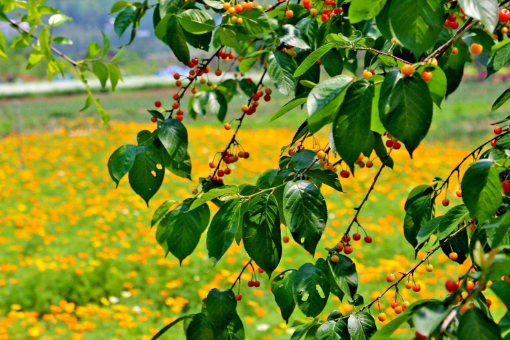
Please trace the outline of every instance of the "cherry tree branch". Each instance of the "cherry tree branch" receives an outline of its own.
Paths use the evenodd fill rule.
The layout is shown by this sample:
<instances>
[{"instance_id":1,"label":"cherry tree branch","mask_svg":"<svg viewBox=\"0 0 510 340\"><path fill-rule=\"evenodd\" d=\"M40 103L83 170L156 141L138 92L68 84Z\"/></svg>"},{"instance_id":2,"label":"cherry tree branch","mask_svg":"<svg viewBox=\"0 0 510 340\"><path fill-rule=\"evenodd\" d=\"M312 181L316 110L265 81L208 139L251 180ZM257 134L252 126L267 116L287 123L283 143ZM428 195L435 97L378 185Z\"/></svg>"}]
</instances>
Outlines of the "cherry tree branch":
<instances>
[{"instance_id":1,"label":"cherry tree branch","mask_svg":"<svg viewBox=\"0 0 510 340\"><path fill-rule=\"evenodd\" d=\"M230 289L232 290L239 281L240 283L241 277L242 275L247 268L248 266L252 265L253 260L251 258L249 261L243 268L232 285Z\"/></svg>"},{"instance_id":2,"label":"cherry tree branch","mask_svg":"<svg viewBox=\"0 0 510 340\"><path fill-rule=\"evenodd\" d=\"M356 47L355 50L358 51L369 51L374 53L378 55L384 55L392 58L406 64L412 64L412 63L408 61L393 55L389 53L385 52L372 48Z\"/></svg>"},{"instance_id":3,"label":"cherry tree branch","mask_svg":"<svg viewBox=\"0 0 510 340\"><path fill-rule=\"evenodd\" d=\"M71 64L76 67L84 68L84 66L79 64L79 63L68 56L50 44L50 48L53 52L67 61ZM11 19L9 19L9 23L16 29L19 31L27 34L35 40L38 41L38 37L31 33L20 25L21 24Z\"/></svg>"},{"instance_id":4,"label":"cherry tree branch","mask_svg":"<svg viewBox=\"0 0 510 340\"><path fill-rule=\"evenodd\" d=\"M427 255L412 268L403 274L403 276L381 293L381 294L369 303L362 307L358 312L361 312L366 309L371 307L375 303L378 301L387 293L393 288L395 287L407 277L413 274L417 269L420 266L424 263L438 250L443 246L449 242L450 240L458 235L468 227L473 221L470 221L464 225L455 232L451 234L446 238L440 242L440 244L433 249L427 253Z\"/></svg>"}]
</instances>

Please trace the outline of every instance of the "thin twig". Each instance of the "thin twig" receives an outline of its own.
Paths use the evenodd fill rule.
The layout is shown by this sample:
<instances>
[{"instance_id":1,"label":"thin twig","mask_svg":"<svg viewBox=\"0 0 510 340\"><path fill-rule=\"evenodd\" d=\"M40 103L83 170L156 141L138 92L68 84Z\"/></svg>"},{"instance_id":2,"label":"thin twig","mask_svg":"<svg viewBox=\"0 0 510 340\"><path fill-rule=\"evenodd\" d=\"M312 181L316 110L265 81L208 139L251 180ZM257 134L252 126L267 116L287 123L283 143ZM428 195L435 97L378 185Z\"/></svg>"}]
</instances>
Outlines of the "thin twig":
<instances>
[{"instance_id":1,"label":"thin twig","mask_svg":"<svg viewBox=\"0 0 510 340\"><path fill-rule=\"evenodd\" d=\"M249 261L243 268L232 285L230 289L232 290L235 286L237 282L240 282L241 278L242 275L248 266L252 265L253 260L251 258Z\"/></svg>"}]
</instances>

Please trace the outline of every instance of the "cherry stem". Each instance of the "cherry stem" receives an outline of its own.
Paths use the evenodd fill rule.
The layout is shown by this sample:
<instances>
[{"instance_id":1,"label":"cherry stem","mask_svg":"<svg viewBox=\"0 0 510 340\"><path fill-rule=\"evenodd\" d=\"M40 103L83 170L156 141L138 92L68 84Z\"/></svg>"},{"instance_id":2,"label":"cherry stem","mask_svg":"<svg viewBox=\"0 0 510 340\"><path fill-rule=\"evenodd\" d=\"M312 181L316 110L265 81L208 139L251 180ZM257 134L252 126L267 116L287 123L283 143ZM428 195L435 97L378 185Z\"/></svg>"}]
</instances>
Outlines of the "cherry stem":
<instances>
[{"instance_id":1,"label":"cherry stem","mask_svg":"<svg viewBox=\"0 0 510 340\"><path fill-rule=\"evenodd\" d=\"M243 268L232 285L230 289L232 290L235 286L237 282L240 282L242 274L243 274L247 267L251 265L253 269L252 261L254 260L250 259L246 265Z\"/></svg>"}]
</instances>

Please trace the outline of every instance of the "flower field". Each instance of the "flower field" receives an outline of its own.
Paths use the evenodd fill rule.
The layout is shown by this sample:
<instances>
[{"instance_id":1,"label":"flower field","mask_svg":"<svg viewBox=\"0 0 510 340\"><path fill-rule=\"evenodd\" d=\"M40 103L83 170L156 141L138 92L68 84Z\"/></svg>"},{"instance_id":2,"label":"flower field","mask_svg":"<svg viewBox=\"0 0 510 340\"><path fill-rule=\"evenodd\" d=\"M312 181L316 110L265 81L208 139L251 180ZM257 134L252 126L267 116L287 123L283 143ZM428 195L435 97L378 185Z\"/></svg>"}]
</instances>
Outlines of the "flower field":
<instances>
[{"instance_id":1,"label":"flower field","mask_svg":"<svg viewBox=\"0 0 510 340\"><path fill-rule=\"evenodd\" d=\"M135 195L124 177L117 190L109 177L106 165L108 158L118 145L133 143L132 137L141 129L154 127L148 124L114 122L111 132L100 129L76 129L24 135L21 143L18 136L10 135L0 142L0 340L17 339L137 339L146 340L179 315L200 310L201 301L212 287L228 289L249 257L235 244L215 268L208 258L204 238L199 245L199 251L184 261L181 268L176 258L165 257L155 238L155 230L150 230L150 219L156 207L166 199L181 200L190 196L198 178L210 175L208 164L215 152L222 149L232 135L215 125L189 128L194 183L169 175L148 209L140 197ZM374 239L372 245L354 241L355 250L352 256L360 274L359 292L368 300L374 298L388 285L385 279L387 273L408 269L415 263L414 252L400 232L404 218L403 203L410 189L418 184L430 183L435 176L444 177L469 151L455 148L447 142L428 142L417 150L412 161L403 149L394 153L396 173L387 168L359 219ZM269 288L266 274L248 272L243 274L242 299L238 306L247 330L247 339L287 339L291 330L280 317ZM239 140L251 156L234 167L231 175L241 183L255 183L257 174L276 165L281 145L293 138L291 129L241 129ZM356 177L342 180L345 193L339 194L328 187L323 188L330 213L328 226L317 252L318 257L325 254L319 250L335 245L353 215L353 208L361 201L377 169L378 159L373 168L359 170ZM401 287L405 299L411 301L445 295L444 281L466 272L471 263L458 266L443 254L433 256L434 271L430 273L419 267L415 278L422 288L418 294ZM279 271L297 267L294 263L315 262L301 247L291 243L285 244ZM346 312L352 308L347 302L332 298L325 310ZM395 315L389 304L394 294L387 294L380 305L387 315ZM182 339L181 324L166 334L162 339ZM248 288L246 284L256 274L261 283L260 288ZM453 194L458 187L451 186L448 193L454 204L461 203ZM498 313L498 301L488 292L494 313ZM24 168L20 167L20 144Z\"/></svg>"}]
</instances>

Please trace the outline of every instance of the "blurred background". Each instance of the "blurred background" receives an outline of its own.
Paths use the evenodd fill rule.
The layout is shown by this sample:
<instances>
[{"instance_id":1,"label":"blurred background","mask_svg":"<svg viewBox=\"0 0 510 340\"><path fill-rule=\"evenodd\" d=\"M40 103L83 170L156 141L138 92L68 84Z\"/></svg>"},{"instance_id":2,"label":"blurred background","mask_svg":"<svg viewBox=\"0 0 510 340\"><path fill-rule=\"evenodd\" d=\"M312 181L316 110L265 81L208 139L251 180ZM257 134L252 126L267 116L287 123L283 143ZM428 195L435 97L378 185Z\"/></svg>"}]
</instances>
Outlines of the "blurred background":
<instances>
[{"instance_id":1,"label":"blurred background","mask_svg":"<svg viewBox=\"0 0 510 340\"><path fill-rule=\"evenodd\" d=\"M153 199L149 208L130 189L125 178L117 189L107 173L107 159L115 149L124 144L134 144L138 130L154 128L147 111L157 99L169 106L176 91L171 75L182 68L167 48L153 34L151 15L147 15L140 28L135 43L128 47L121 68L125 77L115 93L101 92L97 83L91 82L104 107L112 116L111 129L105 131L94 108L81 112L86 96L82 85L74 79L71 69L68 78L47 81L43 64L27 72L22 49L0 61L0 340L17 339L150 339L158 330L181 314L198 312L205 294L213 287L227 289L249 257L240 248L234 245L216 267L207 259L204 236L197 251L180 266L174 257L165 258L155 239L155 230L150 230L150 219L156 207L166 199L181 200L190 196L199 178L209 175L208 163L216 152L223 149L231 135L214 116L199 116L195 122L186 114L183 122L189 130L194 182L167 174L162 189ZM461 88L437 109L430 134L411 160L403 149L395 153L395 170L385 170L359 221L374 239L371 245L354 243L355 251L352 255L360 274L359 292L369 301L387 286L386 273L409 269L414 264L414 251L402 236L403 204L408 192L416 185L431 182L435 176L444 177L469 151L490 138L491 124L510 114L507 106L490 115L490 108L495 99L510 86L510 69L487 79L474 63L467 70ZM271 103L262 102L256 114L246 119L238 139L252 157L235 164L229 183L254 183L261 172L276 165L281 146L290 142L295 130L306 117L305 110L296 110L269 124L269 119L289 98L275 92ZM56 28L75 43L60 49L71 56L84 57L90 40L101 41L101 29L111 37L113 46L119 47L127 41L117 39L113 31L113 18L107 14L114 0L62 1L48 0L48 5L54 5L73 18L71 22ZM247 339L290 339L292 321L303 316L297 310L288 326L280 317L265 274L256 276L262 283L260 288L248 288L246 283L254 274L247 272L240 290L244 297L238 308L246 329ZM356 177L341 181L346 192L342 194L324 188L330 214L328 226L318 249L334 245L349 223L354 211L368 188L380 162L376 159L374 168L359 170ZM443 254L433 256L434 273L417 270L416 280L423 287L419 295L403 289L403 296L411 301L445 295L444 283L448 277L456 277L467 270L469 263L458 267ZM316 261L299 246L286 243L278 272ZM246 99L241 92L229 105L226 122L237 118ZM337 309L344 313L352 308L347 302L331 298L325 313ZM182 339L182 325L178 325L162 339ZM389 315L395 315L388 303L395 297L389 293L380 306ZM15 37L15 32L2 23L0 29L6 34L7 44ZM462 202L452 194L459 188L452 185L448 194L456 205ZM493 299L493 314L501 313L497 301ZM193 57L207 56L207 52L193 50ZM404 330L398 335L404 340L412 336ZM324 132L318 136L322 145L327 143ZM222 69L229 69L230 63L222 62ZM257 79L256 68L250 77ZM233 71L224 78L234 77ZM318 251L317 258L326 253Z\"/></svg>"}]
</instances>

